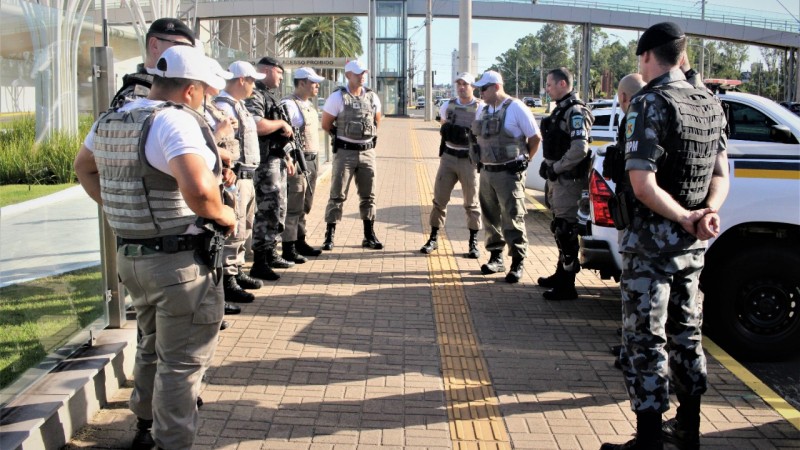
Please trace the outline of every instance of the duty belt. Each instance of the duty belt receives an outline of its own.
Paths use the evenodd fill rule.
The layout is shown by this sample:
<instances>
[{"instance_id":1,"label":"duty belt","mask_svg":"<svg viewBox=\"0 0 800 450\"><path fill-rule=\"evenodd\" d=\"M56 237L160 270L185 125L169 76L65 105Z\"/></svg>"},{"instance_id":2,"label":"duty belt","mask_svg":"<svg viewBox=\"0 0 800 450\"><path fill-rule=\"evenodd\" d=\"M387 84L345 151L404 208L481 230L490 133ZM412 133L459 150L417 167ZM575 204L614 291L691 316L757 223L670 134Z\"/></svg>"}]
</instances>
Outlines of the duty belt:
<instances>
[{"instance_id":1,"label":"duty belt","mask_svg":"<svg viewBox=\"0 0 800 450\"><path fill-rule=\"evenodd\" d=\"M509 171L515 173L525 169L521 166L519 161L514 160L503 164L490 164L482 166L482 170L485 170L489 172L496 172Z\"/></svg>"},{"instance_id":2,"label":"duty belt","mask_svg":"<svg viewBox=\"0 0 800 450\"><path fill-rule=\"evenodd\" d=\"M171 253L175 253L184 251L195 250L201 248L201 239L195 235L172 235L168 236L142 239L137 239L117 237L117 248L126 245L137 245L154 252Z\"/></svg>"},{"instance_id":3,"label":"duty belt","mask_svg":"<svg viewBox=\"0 0 800 450\"><path fill-rule=\"evenodd\" d=\"M317 159L318 155L316 152L310 152L312 153L306 152L304 152L304 156L307 162L308 161L313 161Z\"/></svg>"},{"instance_id":4,"label":"duty belt","mask_svg":"<svg viewBox=\"0 0 800 450\"><path fill-rule=\"evenodd\" d=\"M237 178L242 180L253 179L254 175L255 169L254 167L248 167L237 165L234 169L234 173L236 174Z\"/></svg>"},{"instance_id":5,"label":"duty belt","mask_svg":"<svg viewBox=\"0 0 800 450\"><path fill-rule=\"evenodd\" d=\"M443 152L458 158L467 158L469 155L469 150L461 150L453 149L449 147L445 147Z\"/></svg>"},{"instance_id":6,"label":"duty belt","mask_svg":"<svg viewBox=\"0 0 800 450\"><path fill-rule=\"evenodd\" d=\"M364 151L369 150L374 148L374 142L372 141L365 143L355 143L344 141L340 139L336 139L335 144L337 149L351 150Z\"/></svg>"}]
</instances>

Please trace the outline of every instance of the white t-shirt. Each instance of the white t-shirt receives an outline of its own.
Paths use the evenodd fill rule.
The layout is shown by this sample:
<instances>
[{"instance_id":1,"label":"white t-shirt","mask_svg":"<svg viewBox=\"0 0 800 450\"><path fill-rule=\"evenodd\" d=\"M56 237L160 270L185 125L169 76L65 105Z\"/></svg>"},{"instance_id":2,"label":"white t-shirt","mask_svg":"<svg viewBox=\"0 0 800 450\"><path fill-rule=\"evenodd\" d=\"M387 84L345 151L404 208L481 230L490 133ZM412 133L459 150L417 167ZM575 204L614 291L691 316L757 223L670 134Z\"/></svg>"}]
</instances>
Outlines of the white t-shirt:
<instances>
[{"instance_id":1,"label":"white t-shirt","mask_svg":"<svg viewBox=\"0 0 800 450\"><path fill-rule=\"evenodd\" d=\"M305 101L298 98L293 98L282 100L282 104L286 105L290 120L293 127L298 128L302 127L304 125L305 121L301 111L300 110L297 103L303 104L305 106L310 107L314 107L310 99Z\"/></svg>"},{"instance_id":2,"label":"white t-shirt","mask_svg":"<svg viewBox=\"0 0 800 450\"><path fill-rule=\"evenodd\" d=\"M203 157L209 170L213 171L218 159L207 145L197 120L187 112L177 109L169 108L160 112L154 119L149 132L145 146L145 154L148 163L156 169L173 177L168 162L174 158L186 154L196 154ZM120 111L125 111L145 107L154 107L164 103L164 101L141 98L123 106ZM85 139L84 144L89 151L93 151L96 123Z\"/></svg>"},{"instance_id":3,"label":"white t-shirt","mask_svg":"<svg viewBox=\"0 0 800 450\"><path fill-rule=\"evenodd\" d=\"M344 103L341 90L338 89L328 97L323 107L323 112L327 113L337 118L344 110ZM381 103L377 94L372 97L374 100L373 105L375 115L381 113ZM347 142L362 143L371 141L371 139L357 140L352 139L340 136L336 138ZM362 93L360 97L366 96L366 88L362 87ZM349 86L347 86L347 91L350 92Z\"/></svg>"},{"instance_id":4,"label":"white t-shirt","mask_svg":"<svg viewBox=\"0 0 800 450\"><path fill-rule=\"evenodd\" d=\"M501 109L506 102L512 102L507 109L503 127L515 137L519 137L523 135L527 138L539 134L539 129L531 110L518 99L510 97L496 108L483 102L478 108L476 112L476 119L480 119L484 108L488 108L488 112L491 113Z\"/></svg>"}]
</instances>

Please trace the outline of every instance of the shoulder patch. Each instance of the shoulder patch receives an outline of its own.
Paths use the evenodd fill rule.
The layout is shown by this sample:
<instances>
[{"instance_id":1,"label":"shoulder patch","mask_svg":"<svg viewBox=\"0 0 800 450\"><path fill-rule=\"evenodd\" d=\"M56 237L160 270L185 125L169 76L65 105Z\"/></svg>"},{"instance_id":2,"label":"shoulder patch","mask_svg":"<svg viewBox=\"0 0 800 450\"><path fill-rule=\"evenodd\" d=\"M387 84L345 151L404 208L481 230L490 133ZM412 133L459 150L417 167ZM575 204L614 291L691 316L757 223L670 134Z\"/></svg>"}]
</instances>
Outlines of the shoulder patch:
<instances>
[{"instance_id":1,"label":"shoulder patch","mask_svg":"<svg viewBox=\"0 0 800 450\"><path fill-rule=\"evenodd\" d=\"M625 133L626 141L632 137L634 131L636 119L639 113L634 112L630 112L626 121L625 129Z\"/></svg>"},{"instance_id":2,"label":"shoulder patch","mask_svg":"<svg viewBox=\"0 0 800 450\"><path fill-rule=\"evenodd\" d=\"M571 127L574 130L582 129L583 127L583 123L584 119L582 114L577 114L572 116L570 121Z\"/></svg>"}]
</instances>

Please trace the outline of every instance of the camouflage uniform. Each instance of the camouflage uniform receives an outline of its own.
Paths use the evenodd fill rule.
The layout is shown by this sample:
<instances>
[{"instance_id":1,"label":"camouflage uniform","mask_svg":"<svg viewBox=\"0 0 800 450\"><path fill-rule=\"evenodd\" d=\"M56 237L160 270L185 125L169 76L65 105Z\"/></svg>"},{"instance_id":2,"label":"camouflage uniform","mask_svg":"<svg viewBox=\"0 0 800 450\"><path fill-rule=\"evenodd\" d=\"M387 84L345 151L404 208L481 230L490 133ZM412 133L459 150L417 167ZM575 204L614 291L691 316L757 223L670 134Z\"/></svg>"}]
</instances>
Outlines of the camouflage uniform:
<instances>
[{"instance_id":1,"label":"camouflage uniform","mask_svg":"<svg viewBox=\"0 0 800 450\"><path fill-rule=\"evenodd\" d=\"M277 133L267 136L259 136L261 155L261 161L254 174L254 179L257 208L254 221L252 238L253 242L252 247L253 251L264 251L274 249L277 243L281 242L281 234L285 228L287 201L286 193L287 187L287 165L284 157L277 154L275 150L276 142L275 137ZM277 90L267 89L263 83L257 81L253 95L244 102L257 123L263 118L270 120L276 119L274 109L280 105L280 99L277 95Z\"/></svg>"},{"instance_id":2,"label":"camouflage uniform","mask_svg":"<svg viewBox=\"0 0 800 450\"><path fill-rule=\"evenodd\" d=\"M634 411L660 413L669 409L669 385L671 377L675 391L680 395L699 396L707 390L706 361L701 344L702 298L698 294L699 275L703 267L705 243L686 232L681 226L651 211L638 202L631 222L622 235L620 245L623 261L621 284L623 305L623 342L624 346L623 371ZM692 88L680 70L673 70L653 80L633 99L627 115L626 130L626 171L639 170L658 171L657 183L669 193L668 183L685 181L663 178L669 174L668 158L659 155L653 158L656 146L663 148L664 153L679 159L681 150L670 145L669 140L679 136L679 143L694 142L683 138L680 129L686 123L686 114L676 115L675 107L654 91ZM725 122L718 102L710 107L708 117L700 116L710 123L705 131L712 139L698 146L715 157L717 152L725 151L726 141L720 125ZM706 173L704 196L710 182L710 168ZM672 194L682 205L683 200Z\"/></svg>"}]
</instances>

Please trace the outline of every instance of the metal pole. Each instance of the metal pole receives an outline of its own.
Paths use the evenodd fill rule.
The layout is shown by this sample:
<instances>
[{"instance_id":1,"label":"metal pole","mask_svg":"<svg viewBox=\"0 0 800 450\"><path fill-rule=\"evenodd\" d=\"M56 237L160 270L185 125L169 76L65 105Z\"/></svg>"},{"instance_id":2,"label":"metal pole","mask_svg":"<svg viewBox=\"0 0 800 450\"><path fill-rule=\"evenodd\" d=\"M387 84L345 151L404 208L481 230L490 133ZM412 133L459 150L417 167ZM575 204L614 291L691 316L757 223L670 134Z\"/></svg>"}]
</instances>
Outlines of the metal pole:
<instances>
[{"instance_id":1,"label":"metal pole","mask_svg":"<svg viewBox=\"0 0 800 450\"><path fill-rule=\"evenodd\" d=\"M519 56L518 54L515 60L515 97L519 99L519 77L518 73L519 67Z\"/></svg>"},{"instance_id":2,"label":"metal pole","mask_svg":"<svg viewBox=\"0 0 800 450\"><path fill-rule=\"evenodd\" d=\"M458 68L459 72L470 72L472 59L471 48L471 38L472 0L460 0L459 31L459 61Z\"/></svg>"},{"instance_id":3,"label":"metal pole","mask_svg":"<svg viewBox=\"0 0 800 450\"><path fill-rule=\"evenodd\" d=\"M104 299L107 303L108 310L109 328L120 328L125 325L126 320L124 302L124 297L121 293L121 286L118 280L116 260L116 238L105 217L102 207L98 206L98 219L100 223L100 233L101 265L103 277L103 287ZM91 62L93 70L93 107L95 118L108 109L114 89L113 51L111 47L105 46L91 48Z\"/></svg>"},{"instance_id":4,"label":"metal pole","mask_svg":"<svg viewBox=\"0 0 800 450\"><path fill-rule=\"evenodd\" d=\"M432 55L431 53L432 37L431 25L432 21L432 0L428 0L427 4L426 27L426 61L425 91L426 100L425 102L424 121L432 121L432 73Z\"/></svg>"},{"instance_id":5,"label":"metal pole","mask_svg":"<svg viewBox=\"0 0 800 450\"><path fill-rule=\"evenodd\" d=\"M709 71L704 73L704 69L705 55L705 48L704 39L701 38L701 45L700 43L702 49L700 57L700 62L699 67L700 65L701 76L708 78L710 71L710 65L709 67ZM705 23L705 8L706 0L701 0L701 20Z\"/></svg>"},{"instance_id":6,"label":"metal pole","mask_svg":"<svg viewBox=\"0 0 800 450\"><path fill-rule=\"evenodd\" d=\"M336 59L336 45L335 24L335 16L332 16L332 57ZM337 78L337 70L334 66L333 73L333 79L334 83L336 82Z\"/></svg>"},{"instance_id":7,"label":"metal pole","mask_svg":"<svg viewBox=\"0 0 800 450\"><path fill-rule=\"evenodd\" d=\"M591 60L591 35L592 31L591 23L585 23L583 26L583 47L582 70L581 98L585 101L589 101L590 70Z\"/></svg>"}]
</instances>

